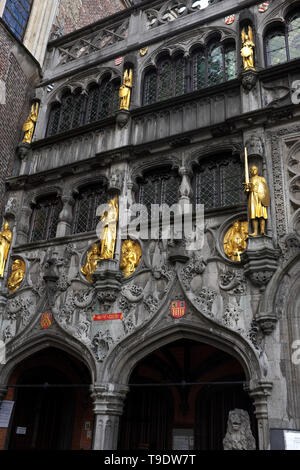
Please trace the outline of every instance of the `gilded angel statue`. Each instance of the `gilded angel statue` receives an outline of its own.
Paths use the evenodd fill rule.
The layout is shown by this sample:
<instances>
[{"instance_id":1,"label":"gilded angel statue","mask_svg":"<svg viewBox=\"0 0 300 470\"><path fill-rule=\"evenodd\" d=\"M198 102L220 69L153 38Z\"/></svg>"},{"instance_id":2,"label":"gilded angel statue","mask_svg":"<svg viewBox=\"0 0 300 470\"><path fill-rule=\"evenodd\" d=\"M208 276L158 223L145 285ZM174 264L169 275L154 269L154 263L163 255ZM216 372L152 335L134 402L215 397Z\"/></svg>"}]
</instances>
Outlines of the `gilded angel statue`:
<instances>
[{"instance_id":1,"label":"gilded angel statue","mask_svg":"<svg viewBox=\"0 0 300 470\"><path fill-rule=\"evenodd\" d=\"M242 38L242 42L241 55L243 59L243 66L244 70L255 70L254 61L254 50L255 46L253 34L253 31L250 25L249 27L248 25L247 32L246 34L246 30L245 26L242 30L241 36Z\"/></svg>"},{"instance_id":2,"label":"gilded angel statue","mask_svg":"<svg viewBox=\"0 0 300 470\"><path fill-rule=\"evenodd\" d=\"M28 118L24 124L22 129L25 134L22 142L25 143L30 144L32 141L33 135L35 128L36 123L38 119L39 107L39 103L36 102L36 103L32 105L30 114Z\"/></svg>"}]
</instances>

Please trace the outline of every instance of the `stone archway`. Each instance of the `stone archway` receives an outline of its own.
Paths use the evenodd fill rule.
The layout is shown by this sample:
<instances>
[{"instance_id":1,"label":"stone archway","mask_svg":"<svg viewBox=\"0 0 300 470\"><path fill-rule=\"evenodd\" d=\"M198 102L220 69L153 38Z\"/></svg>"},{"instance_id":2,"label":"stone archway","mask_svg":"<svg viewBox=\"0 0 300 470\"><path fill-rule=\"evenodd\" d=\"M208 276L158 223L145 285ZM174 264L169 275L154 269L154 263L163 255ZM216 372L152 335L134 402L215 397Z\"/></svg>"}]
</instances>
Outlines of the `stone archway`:
<instances>
[{"instance_id":1,"label":"stone archway","mask_svg":"<svg viewBox=\"0 0 300 470\"><path fill-rule=\"evenodd\" d=\"M11 372L6 386L7 392L6 399L14 402L13 414L5 438L5 448L13 450L69 450L90 449L92 445L92 435L94 419L92 401L90 395L91 373L86 364L80 359L62 349L46 343L44 348L27 352L26 356L13 367L9 364ZM85 422L90 423L89 430L85 429ZM1 446L3 449L4 442L0 442Z\"/></svg>"},{"instance_id":2,"label":"stone archway","mask_svg":"<svg viewBox=\"0 0 300 470\"><path fill-rule=\"evenodd\" d=\"M240 363L231 355L208 344L185 339L181 339L167 344L144 358L138 363L131 374L129 382L129 392L126 398L124 412L121 418L118 448L124 450L144 449L157 451L166 450L222 450L229 412L237 408L247 411L251 420L253 434L257 435L256 423L252 401L243 388L247 378Z\"/></svg>"},{"instance_id":3,"label":"stone archway","mask_svg":"<svg viewBox=\"0 0 300 470\"><path fill-rule=\"evenodd\" d=\"M94 388L94 397L96 420L96 425L94 439L94 449L116 449L118 440L119 417L123 414L124 400L128 392L131 373L139 362L148 355L166 345L175 341L185 339L203 343L225 352L232 356L241 364L247 384L247 391L254 401L256 417L258 421L258 449L267 449L269 445L269 433L267 403L267 398L273 385L264 380L264 373L263 366L258 355L248 341L236 333L217 325L206 325L189 322L181 323L154 328L148 331L140 331L138 335L130 335L117 346L107 358L103 364L101 373Z\"/></svg>"}]
</instances>

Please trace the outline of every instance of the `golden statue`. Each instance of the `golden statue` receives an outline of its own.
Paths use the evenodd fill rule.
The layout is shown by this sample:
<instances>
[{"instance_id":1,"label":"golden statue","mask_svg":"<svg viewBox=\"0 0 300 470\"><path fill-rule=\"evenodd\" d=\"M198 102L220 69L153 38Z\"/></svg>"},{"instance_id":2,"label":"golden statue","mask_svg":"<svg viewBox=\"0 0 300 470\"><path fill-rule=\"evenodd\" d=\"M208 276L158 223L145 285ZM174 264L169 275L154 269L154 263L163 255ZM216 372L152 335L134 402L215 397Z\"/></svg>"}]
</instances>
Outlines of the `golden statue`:
<instances>
[{"instance_id":1,"label":"golden statue","mask_svg":"<svg viewBox=\"0 0 300 470\"><path fill-rule=\"evenodd\" d=\"M246 32L246 28L244 27L241 34L242 38L242 44L241 55L243 59L243 66L244 70L255 70L254 61L254 50L255 46L254 42L253 33L251 26L248 26L247 30L247 34Z\"/></svg>"},{"instance_id":2,"label":"golden statue","mask_svg":"<svg viewBox=\"0 0 300 470\"><path fill-rule=\"evenodd\" d=\"M16 259L13 261L12 268L12 273L8 280L7 286L11 295L13 293L17 290L18 290L24 278L25 274L25 262L21 259Z\"/></svg>"},{"instance_id":3,"label":"golden statue","mask_svg":"<svg viewBox=\"0 0 300 470\"><path fill-rule=\"evenodd\" d=\"M249 219L251 219L253 227L253 233L249 234L250 236L254 237L258 236L258 224L260 220L260 234L265 236L265 230L266 220L268 219L267 208L270 204L270 195L268 186L265 178L258 175L258 169L255 165L250 168L250 173L251 177L249 181L249 177L246 173L245 191L249 194L248 205ZM245 162L245 168L247 166ZM245 159L246 161L246 154Z\"/></svg>"},{"instance_id":4,"label":"golden statue","mask_svg":"<svg viewBox=\"0 0 300 470\"><path fill-rule=\"evenodd\" d=\"M129 68L131 69L128 69L124 72L123 85L120 87L119 94L120 99L121 97L120 110L129 110L131 97L131 93L133 84L133 69Z\"/></svg>"},{"instance_id":5,"label":"golden statue","mask_svg":"<svg viewBox=\"0 0 300 470\"><path fill-rule=\"evenodd\" d=\"M101 252L100 259L113 259L114 257L116 236L117 234L117 225L119 213L118 201L118 197L116 197L109 201L109 205L110 209L103 214L100 218L104 226L104 229L102 233L101 244Z\"/></svg>"},{"instance_id":6,"label":"golden statue","mask_svg":"<svg viewBox=\"0 0 300 470\"><path fill-rule=\"evenodd\" d=\"M92 275L95 271L97 267L98 261L101 259L100 254L100 248L97 242L96 244L93 244L91 249L87 254L86 264L81 268L81 271L89 282L93 282L92 277Z\"/></svg>"},{"instance_id":7,"label":"golden statue","mask_svg":"<svg viewBox=\"0 0 300 470\"><path fill-rule=\"evenodd\" d=\"M140 263L142 255L141 245L137 242L132 240L125 240L122 245L122 255L121 260L120 267L123 272L125 277L127 277L135 272L136 269Z\"/></svg>"},{"instance_id":8,"label":"golden statue","mask_svg":"<svg viewBox=\"0 0 300 470\"><path fill-rule=\"evenodd\" d=\"M225 254L233 261L241 262L241 255L245 250L247 246L246 241L248 237L248 223L246 220L245 222L235 221L229 229L225 235L223 245Z\"/></svg>"},{"instance_id":9,"label":"golden statue","mask_svg":"<svg viewBox=\"0 0 300 470\"><path fill-rule=\"evenodd\" d=\"M31 144L36 123L38 119L39 107L39 103L36 102L36 103L32 105L31 110L31 112L27 120L24 124L22 129L25 134L22 142L24 143Z\"/></svg>"},{"instance_id":10,"label":"golden statue","mask_svg":"<svg viewBox=\"0 0 300 470\"><path fill-rule=\"evenodd\" d=\"M0 277L3 278L4 276L5 267L8 256L9 251L12 239L12 232L10 231L8 222L5 222L3 231L0 232Z\"/></svg>"}]
</instances>

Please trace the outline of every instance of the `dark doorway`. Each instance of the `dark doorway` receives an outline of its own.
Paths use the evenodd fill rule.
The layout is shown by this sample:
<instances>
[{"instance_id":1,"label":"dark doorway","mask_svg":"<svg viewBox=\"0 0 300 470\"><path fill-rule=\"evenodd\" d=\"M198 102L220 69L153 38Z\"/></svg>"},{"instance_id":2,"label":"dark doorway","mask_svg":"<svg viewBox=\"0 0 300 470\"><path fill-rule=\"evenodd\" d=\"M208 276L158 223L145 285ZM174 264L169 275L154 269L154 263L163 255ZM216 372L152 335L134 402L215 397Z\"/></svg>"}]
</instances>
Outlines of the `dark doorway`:
<instances>
[{"instance_id":1,"label":"dark doorway","mask_svg":"<svg viewBox=\"0 0 300 470\"><path fill-rule=\"evenodd\" d=\"M18 378L15 385L15 408L10 431L9 449L14 450L65 450L72 449L72 442L74 434L74 425L77 411L78 416L78 399L82 391L81 384L88 386L90 380L86 369L82 364L59 350L50 348L22 363L17 372ZM80 415L83 410L79 410Z\"/></svg>"},{"instance_id":2,"label":"dark doorway","mask_svg":"<svg viewBox=\"0 0 300 470\"><path fill-rule=\"evenodd\" d=\"M234 357L209 345L183 339L167 345L154 352L145 358L136 366L131 375L130 382L130 391L126 399L124 413L121 419L119 439L119 449L130 450L142 448L151 450L215 450L223 448L222 441L225 436L229 411L239 407L249 412L253 433L256 438L256 426L252 403L248 394L242 389L246 379L242 366ZM176 446L189 446L189 448L180 449Z\"/></svg>"}]
</instances>

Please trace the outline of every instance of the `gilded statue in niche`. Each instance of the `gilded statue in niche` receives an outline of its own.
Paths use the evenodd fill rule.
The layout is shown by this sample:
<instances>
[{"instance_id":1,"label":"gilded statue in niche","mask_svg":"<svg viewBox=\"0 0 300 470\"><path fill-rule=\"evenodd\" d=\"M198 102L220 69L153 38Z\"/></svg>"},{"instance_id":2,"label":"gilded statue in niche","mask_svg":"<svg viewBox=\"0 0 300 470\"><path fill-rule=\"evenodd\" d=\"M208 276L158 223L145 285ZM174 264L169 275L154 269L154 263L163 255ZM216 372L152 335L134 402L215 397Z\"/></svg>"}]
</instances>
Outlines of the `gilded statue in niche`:
<instances>
[{"instance_id":1,"label":"gilded statue in niche","mask_svg":"<svg viewBox=\"0 0 300 470\"><path fill-rule=\"evenodd\" d=\"M248 216L252 223L253 232L249 235L253 237L258 236L258 226L260 226L260 235L265 235L266 221L268 218L267 208L270 204L270 195L268 186L266 181L264 177L258 175L258 169L255 165L250 168L250 174L251 178L246 174L246 181L244 184L246 193L248 193ZM247 171L246 168L246 163L245 166L245 171Z\"/></svg>"},{"instance_id":2,"label":"gilded statue in niche","mask_svg":"<svg viewBox=\"0 0 300 470\"><path fill-rule=\"evenodd\" d=\"M248 25L247 32L245 26L242 30L241 36L242 38L242 43L241 54L243 61L243 67L245 71L250 70L255 70L254 61L254 49L255 47L252 27Z\"/></svg>"},{"instance_id":3,"label":"gilded statue in niche","mask_svg":"<svg viewBox=\"0 0 300 470\"><path fill-rule=\"evenodd\" d=\"M245 250L247 246L247 242L246 241L248 237L248 221L235 221L229 229L226 234L224 238L223 247L224 245L224 251L227 257L229 257L232 261L241 262L241 255Z\"/></svg>"},{"instance_id":4,"label":"gilded statue in niche","mask_svg":"<svg viewBox=\"0 0 300 470\"><path fill-rule=\"evenodd\" d=\"M81 271L89 282L93 282L92 277L92 275L95 271L97 267L98 262L101 258L100 253L100 248L97 242L93 244L91 250L87 253L87 257L85 265L81 268Z\"/></svg>"},{"instance_id":5,"label":"gilded statue in niche","mask_svg":"<svg viewBox=\"0 0 300 470\"><path fill-rule=\"evenodd\" d=\"M119 214L118 198L117 196L109 201L109 210L104 212L100 219L102 223L103 229L101 235L101 250L100 259L112 259L114 258L116 238L117 234L117 226Z\"/></svg>"},{"instance_id":6,"label":"gilded statue in niche","mask_svg":"<svg viewBox=\"0 0 300 470\"><path fill-rule=\"evenodd\" d=\"M31 144L36 124L36 123L38 119L39 107L39 102L38 104L37 102L32 105L30 114L25 123L24 124L22 129L25 134L22 142L24 143Z\"/></svg>"},{"instance_id":7,"label":"gilded statue in niche","mask_svg":"<svg viewBox=\"0 0 300 470\"><path fill-rule=\"evenodd\" d=\"M121 99L120 106L120 110L129 110L130 106L131 95L133 83L133 69L129 68L131 69L126 69L124 73L123 83L119 91L119 96Z\"/></svg>"},{"instance_id":8,"label":"gilded statue in niche","mask_svg":"<svg viewBox=\"0 0 300 470\"><path fill-rule=\"evenodd\" d=\"M0 233L0 277L3 278L6 264L10 247L11 245L12 237L12 233L10 230L8 222L6 222L5 221L3 230Z\"/></svg>"},{"instance_id":9,"label":"gilded statue in niche","mask_svg":"<svg viewBox=\"0 0 300 470\"><path fill-rule=\"evenodd\" d=\"M11 275L8 280L7 285L8 288L10 293L11 294L18 290L24 278L25 274L26 267L25 266L25 262L21 259L15 259L13 262L12 267L12 271Z\"/></svg>"},{"instance_id":10,"label":"gilded statue in niche","mask_svg":"<svg viewBox=\"0 0 300 470\"><path fill-rule=\"evenodd\" d=\"M120 267L123 272L125 277L127 277L134 273L140 263L142 255L141 245L137 242L132 240L125 240L122 245L122 255L121 260Z\"/></svg>"}]
</instances>

